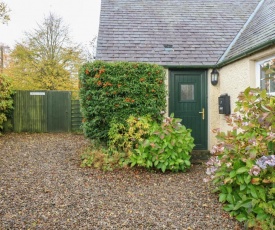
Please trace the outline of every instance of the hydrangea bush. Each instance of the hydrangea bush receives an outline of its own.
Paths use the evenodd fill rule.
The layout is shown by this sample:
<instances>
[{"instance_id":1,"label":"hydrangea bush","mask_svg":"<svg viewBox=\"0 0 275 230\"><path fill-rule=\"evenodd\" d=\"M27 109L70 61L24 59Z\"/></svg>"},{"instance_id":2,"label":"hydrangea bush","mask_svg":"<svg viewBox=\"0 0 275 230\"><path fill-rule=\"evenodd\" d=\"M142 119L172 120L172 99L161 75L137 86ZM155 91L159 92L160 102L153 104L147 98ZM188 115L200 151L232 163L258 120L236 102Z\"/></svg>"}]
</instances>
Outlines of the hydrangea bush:
<instances>
[{"instance_id":1,"label":"hydrangea bush","mask_svg":"<svg viewBox=\"0 0 275 230\"><path fill-rule=\"evenodd\" d=\"M149 133L149 137L143 141L139 143L138 148L134 149L134 150L130 157L131 167L136 165L148 168L153 168L161 170L164 172L168 170L176 172L181 171L185 171L191 166L190 160L191 156L190 154L194 146L194 139L191 135L191 130L186 128L184 125L181 125L181 119L177 118L174 118L172 113L171 117L167 117L163 120L162 124L154 123L150 126Z\"/></svg>"},{"instance_id":2,"label":"hydrangea bush","mask_svg":"<svg viewBox=\"0 0 275 230\"><path fill-rule=\"evenodd\" d=\"M215 186L215 191L219 193L219 201L225 204L224 209L238 220L245 223L246 227L256 227L260 229L275 229L275 223L275 147L275 98L267 95L266 91L262 91L258 89L247 88L244 92L239 95L235 111L236 113L226 118L228 125L232 127L232 130L226 133L215 130L219 143L212 148L211 152L212 156L207 163L208 167L206 173L208 176L204 181L212 181Z\"/></svg>"}]
</instances>

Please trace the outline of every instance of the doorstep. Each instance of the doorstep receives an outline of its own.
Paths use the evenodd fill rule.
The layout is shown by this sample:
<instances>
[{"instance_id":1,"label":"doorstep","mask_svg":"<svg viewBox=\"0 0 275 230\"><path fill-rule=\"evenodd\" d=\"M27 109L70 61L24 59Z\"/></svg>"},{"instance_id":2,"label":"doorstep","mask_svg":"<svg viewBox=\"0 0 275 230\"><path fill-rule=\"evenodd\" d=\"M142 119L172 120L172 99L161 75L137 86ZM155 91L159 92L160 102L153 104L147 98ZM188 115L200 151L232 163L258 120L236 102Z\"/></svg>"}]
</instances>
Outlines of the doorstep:
<instances>
[{"instance_id":1,"label":"doorstep","mask_svg":"<svg viewBox=\"0 0 275 230\"><path fill-rule=\"evenodd\" d=\"M195 164L199 164L207 162L207 161L210 157L210 155L211 155L209 150L193 150L191 153L191 163Z\"/></svg>"}]
</instances>

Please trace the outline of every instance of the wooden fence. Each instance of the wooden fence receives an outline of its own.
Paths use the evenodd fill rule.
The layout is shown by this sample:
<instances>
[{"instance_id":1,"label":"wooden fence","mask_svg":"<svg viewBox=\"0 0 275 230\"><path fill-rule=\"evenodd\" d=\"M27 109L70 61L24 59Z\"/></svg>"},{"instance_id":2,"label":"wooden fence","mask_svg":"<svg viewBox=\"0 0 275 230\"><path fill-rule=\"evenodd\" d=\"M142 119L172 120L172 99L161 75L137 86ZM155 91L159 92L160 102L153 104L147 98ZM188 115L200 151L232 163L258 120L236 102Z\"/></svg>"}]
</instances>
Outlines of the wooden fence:
<instances>
[{"instance_id":1,"label":"wooden fence","mask_svg":"<svg viewBox=\"0 0 275 230\"><path fill-rule=\"evenodd\" d=\"M77 131L81 129L82 116L80 112L80 104L78 100L71 100L72 95L72 91L16 91L14 98L14 105L13 128L14 132L62 132Z\"/></svg>"},{"instance_id":2,"label":"wooden fence","mask_svg":"<svg viewBox=\"0 0 275 230\"><path fill-rule=\"evenodd\" d=\"M81 130L82 119L83 119L82 115L80 111L80 101L78 100L71 100L71 131L77 131Z\"/></svg>"}]
</instances>

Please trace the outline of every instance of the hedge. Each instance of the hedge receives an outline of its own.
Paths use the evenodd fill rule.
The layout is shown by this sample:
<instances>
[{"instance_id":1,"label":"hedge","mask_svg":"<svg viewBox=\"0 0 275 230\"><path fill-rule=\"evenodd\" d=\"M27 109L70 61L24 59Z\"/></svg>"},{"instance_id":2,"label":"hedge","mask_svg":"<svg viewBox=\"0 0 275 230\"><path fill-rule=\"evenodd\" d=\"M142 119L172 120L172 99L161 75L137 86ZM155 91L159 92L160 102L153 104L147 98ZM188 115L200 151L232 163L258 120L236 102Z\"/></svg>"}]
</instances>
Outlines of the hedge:
<instances>
[{"instance_id":1,"label":"hedge","mask_svg":"<svg viewBox=\"0 0 275 230\"><path fill-rule=\"evenodd\" d=\"M164 80L165 76L165 72L163 67L154 64L121 62L109 63L101 61L96 61L91 63L87 63L83 65L80 71L80 100L84 119L83 126L85 135L91 139L98 139L107 141L111 122L116 122L125 123L128 117L132 115L137 117L141 116L150 115L155 121L160 122L162 119L161 111L164 111L166 106L166 92Z\"/></svg>"}]
</instances>

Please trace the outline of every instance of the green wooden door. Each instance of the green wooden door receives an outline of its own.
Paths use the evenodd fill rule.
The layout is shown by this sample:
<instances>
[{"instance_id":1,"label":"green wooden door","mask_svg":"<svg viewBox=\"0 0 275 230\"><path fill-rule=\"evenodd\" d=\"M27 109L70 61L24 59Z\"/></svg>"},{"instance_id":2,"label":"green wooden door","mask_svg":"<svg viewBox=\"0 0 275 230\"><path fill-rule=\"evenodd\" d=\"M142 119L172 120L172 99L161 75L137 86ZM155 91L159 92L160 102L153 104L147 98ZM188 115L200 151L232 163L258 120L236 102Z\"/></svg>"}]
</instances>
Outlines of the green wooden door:
<instances>
[{"instance_id":1,"label":"green wooden door","mask_svg":"<svg viewBox=\"0 0 275 230\"><path fill-rule=\"evenodd\" d=\"M50 132L69 132L71 127L71 92L67 91L48 91L47 94L47 125L47 131Z\"/></svg>"},{"instance_id":2,"label":"green wooden door","mask_svg":"<svg viewBox=\"0 0 275 230\"><path fill-rule=\"evenodd\" d=\"M169 84L169 114L174 113L175 117L182 118L182 124L188 128L192 129L192 135L195 140L195 149L200 150L207 150L207 72L203 70L192 70L188 71L187 70L183 71L170 71Z\"/></svg>"}]
</instances>

